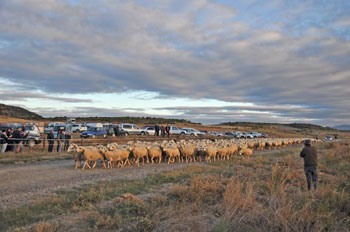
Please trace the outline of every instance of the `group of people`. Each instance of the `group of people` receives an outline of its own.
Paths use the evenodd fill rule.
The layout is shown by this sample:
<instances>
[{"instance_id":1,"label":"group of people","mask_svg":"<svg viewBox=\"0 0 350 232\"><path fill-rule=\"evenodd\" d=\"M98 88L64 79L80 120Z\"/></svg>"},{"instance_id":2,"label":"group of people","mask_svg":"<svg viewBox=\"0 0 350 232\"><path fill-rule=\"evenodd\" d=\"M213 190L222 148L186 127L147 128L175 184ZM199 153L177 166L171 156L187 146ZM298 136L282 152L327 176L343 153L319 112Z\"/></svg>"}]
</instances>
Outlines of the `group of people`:
<instances>
[{"instance_id":1,"label":"group of people","mask_svg":"<svg viewBox=\"0 0 350 232\"><path fill-rule=\"evenodd\" d=\"M52 152L53 151L55 140L57 143L57 152L67 151L70 145L70 142L71 136L67 130L66 132L63 130L58 131L57 138L55 138L53 131L52 129L48 135L47 134L48 148L48 152Z\"/></svg>"},{"instance_id":2,"label":"group of people","mask_svg":"<svg viewBox=\"0 0 350 232\"><path fill-rule=\"evenodd\" d=\"M162 135L160 136L165 137L166 134L169 138L171 133L170 129L171 130L169 125L164 126L162 125L155 125L155 134L153 135L158 136Z\"/></svg>"},{"instance_id":3,"label":"group of people","mask_svg":"<svg viewBox=\"0 0 350 232\"><path fill-rule=\"evenodd\" d=\"M23 142L25 141L28 134L23 131L21 127L16 128L18 129L12 129L10 128L6 130L2 130L0 137L1 153L1 154L5 154L5 152L14 152L18 153L22 151L23 146Z\"/></svg>"}]
</instances>

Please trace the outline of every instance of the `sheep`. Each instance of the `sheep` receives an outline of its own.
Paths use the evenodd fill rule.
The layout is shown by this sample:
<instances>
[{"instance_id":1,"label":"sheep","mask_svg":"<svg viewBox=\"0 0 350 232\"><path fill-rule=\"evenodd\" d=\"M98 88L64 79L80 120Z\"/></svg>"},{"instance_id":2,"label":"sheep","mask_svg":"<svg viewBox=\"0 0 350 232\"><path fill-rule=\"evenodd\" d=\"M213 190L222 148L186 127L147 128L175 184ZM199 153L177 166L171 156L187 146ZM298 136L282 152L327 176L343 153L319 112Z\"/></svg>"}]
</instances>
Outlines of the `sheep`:
<instances>
[{"instance_id":1,"label":"sheep","mask_svg":"<svg viewBox=\"0 0 350 232\"><path fill-rule=\"evenodd\" d=\"M252 156L253 156L253 150L251 149L244 149L240 151L240 155L242 155L246 156L249 161L249 157Z\"/></svg>"},{"instance_id":2,"label":"sheep","mask_svg":"<svg viewBox=\"0 0 350 232\"><path fill-rule=\"evenodd\" d=\"M148 163L149 163L148 152L146 148L147 147L139 146L134 146L136 147L132 148L133 155L135 159L135 163L139 166L139 162L141 157L142 158L143 166L144 164L145 158L146 156L147 162Z\"/></svg>"},{"instance_id":3,"label":"sheep","mask_svg":"<svg viewBox=\"0 0 350 232\"><path fill-rule=\"evenodd\" d=\"M104 162L104 158L103 156L96 148L92 149L88 147L83 147L79 146L76 151L78 152L82 152L85 158L85 162L83 167L82 170L84 170L86 165L91 169L94 169L96 165L98 159L101 159L102 164L106 169L106 166ZM89 164L90 161L94 161L94 164L92 168Z\"/></svg>"},{"instance_id":4,"label":"sheep","mask_svg":"<svg viewBox=\"0 0 350 232\"><path fill-rule=\"evenodd\" d=\"M213 146L209 146L204 149L204 150L206 154L206 158L205 158L207 162L211 162L211 158L215 159L213 160L216 161L216 159L217 149Z\"/></svg>"},{"instance_id":5,"label":"sheep","mask_svg":"<svg viewBox=\"0 0 350 232\"><path fill-rule=\"evenodd\" d=\"M223 160L227 159L225 158L229 159L229 149L226 147L221 147L217 148L217 151L218 159Z\"/></svg>"},{"instance_id":6,"label":"sheep","mask_svg":"<svg viewBox=\"0 0 350 232\"><path fill-rule=\"evenodd\" d=\"M81 167L81 161L84 160L85 160L85 158L83 154L83 152L77 152L77 150L79 146L77 144L73 143L72 143L67 150L67 152L72 152L74 157L75 163L75 169L77 169ZM94 149L96 148L92 146L87 146L84 148L89 149L95 150Z\"/></svg>"},{"instance_id":7,"label":"sheep","mask_svg":"<svg viewBox=\"0 0 350 232\"><path fill-rule=\"evenodd\" d=\"M107 168L112 168L113 163L119 161L118 166L119 168L119 166L123 167L123 163L121 155L121 151L117 149L118 150L110 151L105 147L101 146L103 147L99 147L100 152L102 152L108 161L107 164Z\"/></svg>"},{"instance_id":8,"label":"sheep","mask_svg":"<svg viewBox=\"0 0 350 232\"><path fill-rule=\"evenodd\" d=\"M229 156L234 156L232 155L238 154L238 146L236 145L229 145L228 148Z\"/></svg>"},{"instance_id":9,"label":"sheep","mask_svg":"<svg viewBox=\"0 0 350 232\"><path fill-rule=\"evenodd\" d=\"M75 162L75 169L77 169L81 167L81 161L85 159L82 152L77 152L78 145L74 143L72 143L67 150L67 152L72 152L73 154L73 155Z\"/></svg>"},{"instance_id":10,"label":"sheep","mask_svg":"<svg viewBox=\"0 0 350 232\"><path fill-rule=\"evenodd\" d=\"M168 147L164 147L163 150L168 158L168 164L172 163L176 161L176 157L177 158L179 163L180 163L180 152L178 148L174 146L166 146Z\"/></svg>"},{"instance_id":11,"label":"sheep","mask_svg":"<svg viewBox=\"0 0 350 232\"><path fill-rule=\"evenodd\" d=\"M197 161L195 159L195 148L191 145L186 145L188 146L184 145L186 146L180 146L180 148L179 149L182 156L185 157L186 161L187 164L189 159L190 162L195 161L193 162Z\"/></svg>"},{"instance_id":12,"label":"sheep","mask_svg":"<svg viewBox=\"0 0 350 232\"><path fill-rule=\"evenodd\" d=\"M247 144L247 148L252 149L256 148L255 147L255 143L253 142L248 142Z\"/></svg>"},{"instance_id":13,"label":"sheep","mask_svg":"<svg viewBox=\"0 0 350 232\"><path fill-rule=\"evenodd\" d=\"M151 157L151 161L152 165L154 162L154 158L158 158L159 162L157 163L161 163L162 157L162 151L159 146L151 146L153 147L148 146L147 148L146 146L149 156Z\"/></svg>"}]
</instances>

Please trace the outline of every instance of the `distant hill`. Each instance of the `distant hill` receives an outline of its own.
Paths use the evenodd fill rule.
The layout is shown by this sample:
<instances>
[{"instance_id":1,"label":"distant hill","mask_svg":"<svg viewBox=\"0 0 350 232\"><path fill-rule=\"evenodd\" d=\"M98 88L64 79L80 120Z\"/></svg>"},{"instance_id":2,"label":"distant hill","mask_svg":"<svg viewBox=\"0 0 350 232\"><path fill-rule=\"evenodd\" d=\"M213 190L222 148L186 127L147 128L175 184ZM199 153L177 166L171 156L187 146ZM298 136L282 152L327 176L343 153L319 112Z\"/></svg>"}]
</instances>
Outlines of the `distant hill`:
<instances>
[{"instance_id":1,"label":"distant hill","mask_svg":"<svg viewBox=\"0 0 350 232\"><path fill-rule=\"evenodd\" d=\"M349 130L350 132L350 125L339 125L337 126L332 127L339 130Z\"/></svg>"},{"instance_id":2,"label":"distant hill","mask_svg":"<svg viewBox=\"0 0 350 232\"><path fill-rule=\"evenodd\" d=\"M320 125L309 124L299 123L284 124L274 123L267 123L247 122L225 122L225 123L218 124L221 125L241 127L262 128L263 127L279 126L281 125L290 127L298 129L304 129L323 130L336 130L333 128L320 126Z\"/></svg>"},{"instance_id":3,"label":"distant hill","mask_svg":"<svg viewBox=\"0 0 350 232\"><path fill-rule=\"evenodd\" d=\"M0 104L0 116L7 117L24 119L33 120L39 120L43 119L43 117L33 112L32 112L20 107L13 106L2 104Z\"/></svg>"},{"instance_id":4,"label":"distant hill","mask_svg":"<svg viewBox=\"0 0 350 232\"><path fill-rule=\"evenodd\" d=\"M147 117L77 117L76 120L78 122L96 122L117 123L127 123L142 124L146 125L165 124L186 123L191 124L196 124L184 119L167 119L163 118ZM55 117L51 118L45 118L52 121L66 121L67 117Z\"/></svg>"}]
</instances>

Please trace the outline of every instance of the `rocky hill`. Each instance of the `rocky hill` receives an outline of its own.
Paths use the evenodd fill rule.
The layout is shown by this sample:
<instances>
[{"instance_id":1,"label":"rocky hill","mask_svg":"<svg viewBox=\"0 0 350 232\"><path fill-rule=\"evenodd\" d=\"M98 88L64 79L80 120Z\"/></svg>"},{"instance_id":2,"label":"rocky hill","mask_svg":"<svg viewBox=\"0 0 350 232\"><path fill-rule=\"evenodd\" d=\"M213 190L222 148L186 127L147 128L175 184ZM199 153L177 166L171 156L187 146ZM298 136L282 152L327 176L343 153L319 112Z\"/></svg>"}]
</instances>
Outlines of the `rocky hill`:
<instances>
[{"instance_id":1,"label":"rocky hill","mask_svg":"<svg viewBox=\"0 0 350 232\"><path fill-rule=\"evenodd\" d=\"M35 120L39 120L43 119L43 117L37 114L23 108L19 107L2 104L0 104L0 116L5 117L18 118L22 119Z\"/></svg>"}]
</instances>

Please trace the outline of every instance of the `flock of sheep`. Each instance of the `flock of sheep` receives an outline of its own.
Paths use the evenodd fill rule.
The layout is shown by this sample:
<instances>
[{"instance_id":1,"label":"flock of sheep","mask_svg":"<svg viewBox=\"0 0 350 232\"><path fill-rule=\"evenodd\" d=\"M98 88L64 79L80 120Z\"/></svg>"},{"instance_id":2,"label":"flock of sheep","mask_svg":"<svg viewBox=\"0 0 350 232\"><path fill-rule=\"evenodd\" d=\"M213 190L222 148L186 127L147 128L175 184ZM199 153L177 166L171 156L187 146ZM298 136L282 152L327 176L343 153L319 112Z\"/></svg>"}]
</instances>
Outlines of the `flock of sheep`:
<instances>
[{"instance_id":1,"label":"flock of sheep","mask_svg":"<svg viewBox=\"0 0 350 232\"><path fill-rule=\"evenodd\" d=\"M127 164L129 165L133 164L140 165L141 159L143 164L147 161L147 163L151 162L152 164L156 162L161 163L164 158L168 164L176 162L195 162L205 159L207 163L217 159L222 160L229 159L234 156L240 156L248 158L253 155L253 150L259 150L279 147L285 145L300 144L306 139L300 138L282 138L278 139L266 139L244 140L238 140L234 139L228 140L210 140L206 139L202 140L192 140L175 142L174 140L157 142L149 142L131 141L124 145L119 145L116 143L110 143L105 146L101 145L95 146L79 146L73 143L68 149L68 152L73 152L76 164L74 168L80 167L81 160L86 160L82 169L84 170L86 166L91 169L95 168L97 162L100 158L103 168L112 168L115 164L119 167L123 167ZM104 161L107 160L107 167Z\"/></svg>"}]
</instances>

